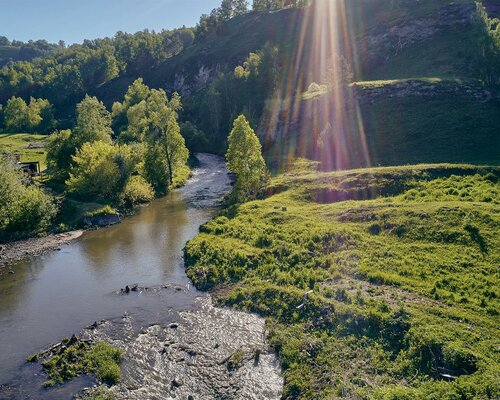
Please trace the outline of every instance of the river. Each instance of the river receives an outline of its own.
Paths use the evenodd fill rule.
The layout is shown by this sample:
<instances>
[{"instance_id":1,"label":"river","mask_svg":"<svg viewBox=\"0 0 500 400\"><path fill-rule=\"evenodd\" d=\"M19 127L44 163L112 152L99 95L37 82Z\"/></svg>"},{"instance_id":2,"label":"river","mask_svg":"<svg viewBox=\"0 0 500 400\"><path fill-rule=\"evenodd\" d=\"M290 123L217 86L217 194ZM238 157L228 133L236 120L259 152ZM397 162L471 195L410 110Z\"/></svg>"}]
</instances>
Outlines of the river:
<instances>
[{"instance_id":1,"label":"river","mask_svg":"<svg viewBox=\"0 0 500 400\"><path fill-rule=\"evenodd\" d=\"M39 365L28 366L25 361L27 356L75 333L109 341L125 351L123 384L116 391L119 398L179 398L188 393L197 399L218 397L220 393L227 398L278 398L281 379L277 362L273 354L265 351L259 368L243 370L240 375L226 376L216 360L240 347L250 349L266 346L263 339L264 324L261 319L251 315L213 308L208 296L195 290L185 274L182 250L187 242L197 234L199 227L213 216L224 195L230 191L230 181L222 158L206 154L198 154L200 164L184 187L140 209L137 214L110 228L87 232L79 239L64 246L58 251L20 261L13 266L14 274L0 274L0 384L4 384L0 398L70 399L74 393L90 382L83 377L68 385L49 390L39 388L44 378ZM160 358L157 340L165 340L172 344L187 343L203 356L173 368L170 358L177 357L174 351ZM165 394L172 378L183 383L175 387L175 393ZM138 285L140 290L127 294L119 293L126 286ZM106 321L91 333L84 329L96 321ZM210 340L217 342L214 351L208 351L205 347ZM157 361L142 366L144 360L152 357ZM167 329L176 320L176 330ZM221 381L221 388L213 389L219 384L213 379ZM206 381L199 377L203 369ZM232 388L224 389L230 380Z\"/></svg>"}]
</instances>

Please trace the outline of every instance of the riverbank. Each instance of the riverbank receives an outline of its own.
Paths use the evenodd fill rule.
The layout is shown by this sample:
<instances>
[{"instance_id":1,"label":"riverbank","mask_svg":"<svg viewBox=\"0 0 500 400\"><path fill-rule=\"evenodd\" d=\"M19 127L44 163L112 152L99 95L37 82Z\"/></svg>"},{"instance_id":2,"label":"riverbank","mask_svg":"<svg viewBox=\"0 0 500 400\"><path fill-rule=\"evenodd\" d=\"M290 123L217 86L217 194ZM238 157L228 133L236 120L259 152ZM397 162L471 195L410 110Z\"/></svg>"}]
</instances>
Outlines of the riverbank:
<instances>
[{"instance_id":1,"label":"riverbank","mask_svg":"<svg viewBox=\"0 0 500 400\"><path fill-rule=\"evenodd\" d=\"M134 316L126 315L119 321L106 321L92 329L87 329L80 335L82 339L97 342L103 341L111 344L123 352L125 362L122 369L121 382L110 389L114 399L119 400L168 399L220 399L277 400L281 398L283 380L280 367L274 351L266 342L265 321L256 315L213 306L209 295L204 295L196 299L194 309L174 315L172 323L164 325L156 324L148 327L139 332L134 328Z\"/></svg>"},{"instance_id":2,"label":"riverbank","mask_svg":"<svg viewBox=\"0 0 500 400\"><path fill-rule=\"evenodd\" d=\"M65 199L61 197L62 208L59 212L57 229L64 227L63 232L55 234L49 232L44 236L17 240L10 242L0 243L0 270L26 257L39 256L51 251L58 250L61 246L81 237L85 230L105 228L121 222L121 216L129 217L135 214L141 207L146 206L150 203L136 204L128 208L123 208L118 211L114 210L110 205L78 201L74 199ZM189 165L177 176L171 191L181 188L192 175L191 168L201 165L195 154L189 158Z\"/></svg>"},{"instance_id":3,"label":"riverbank","mask_svg":"<svg viewBox=\"0 0 500 400\"><path fill-rule=\"evenodd\" d=\"M499 366L498 348L499 296L498 266L500 262L500 201L500 168L465 165L422 165L329 172L317 171L315 163L296 163L295 169L271 179L268 198L231 207L201 228L199 235L185 247L188 273L198 288L211 291L219 305L256 313L268 319L269 340L278 353L284 374L284 399L347 398L389 400L402 399L499 398L498 374Z\"/></svg>"},{"instance_id":4,"label":"riverbank","mask_svg":"<svg viewBox=\"0 0 500 400\"><path fill-rule=\"evenodd\" d=\"M76 230L57 234L53 234L43 237L34 238L7 243L0 244L0 271L4 268L10 267L10 265L27 257L39 256L51 251L60 250L60 247L83 236L84 230Z\"/></svg>"},{"instance_id":5,"label":"riverbank","mask_svg":"<svg viewBox=\"0 0 500 400\"><path fill-rule=\"evenodd\" d=\"M0 399L66 400L97 383L94 376L80 376L62 385L44 388L43 384L47 379L40 360L33 364L26 363L26 357L75 334L83 340L104 341L123 351L121 382L111 390L116 399L190 398L201 399L225 398L230 399L280 399L282 387L281 370L274 351L266 342L266 327L264 319L255 315L212 306L211 297L196 290L185 273L182 249L199 231L199 227L214 217L232 186L223 158L202 153L199 165L186 185L124 219L120 225L88 232L79 240L71 242L59 252L25 259L18 263L12 276L0 275ZM120 291L127 286L134 289Z\"/></svg>"}]
</instances>

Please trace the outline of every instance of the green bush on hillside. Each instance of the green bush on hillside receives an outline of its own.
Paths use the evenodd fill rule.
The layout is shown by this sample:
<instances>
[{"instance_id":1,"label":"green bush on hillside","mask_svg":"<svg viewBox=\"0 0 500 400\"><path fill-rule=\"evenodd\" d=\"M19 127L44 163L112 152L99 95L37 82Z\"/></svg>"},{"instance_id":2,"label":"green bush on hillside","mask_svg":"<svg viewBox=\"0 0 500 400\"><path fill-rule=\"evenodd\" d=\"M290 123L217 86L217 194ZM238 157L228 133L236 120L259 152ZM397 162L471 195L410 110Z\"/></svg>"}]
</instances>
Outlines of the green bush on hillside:
<instances>
[{"instance_id":1,"label":"green bush on hillside","mask_svg":"<svg viewBox=\"0 0 500 400\"><path fill-rule=\"evenodd\" d=\"M57 212L57 208L52 198L36 186L24 183L28 180L22 172L15 167L13 162L10 159L0 158L0 194L0 239L13 239L42 233L47 229Z\"/></svg>"}]
</instances>

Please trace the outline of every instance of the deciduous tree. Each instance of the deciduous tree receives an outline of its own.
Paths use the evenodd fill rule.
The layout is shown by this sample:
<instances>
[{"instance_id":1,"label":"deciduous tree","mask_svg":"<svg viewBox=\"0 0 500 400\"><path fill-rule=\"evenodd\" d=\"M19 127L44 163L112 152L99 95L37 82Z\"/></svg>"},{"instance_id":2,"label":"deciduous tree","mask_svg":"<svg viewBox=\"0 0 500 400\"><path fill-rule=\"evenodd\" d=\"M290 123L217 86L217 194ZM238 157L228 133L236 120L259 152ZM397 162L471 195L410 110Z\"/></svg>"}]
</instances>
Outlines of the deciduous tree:
<instances>
[{"instance_id":1,"label":"deciduous tree","mask_svg":"<svg viewBox=\"0 0 500 400\"><path fill-rule=\"evenodd\" d=\"M256 197L262 190L265 186L267 174L265 162L261 153L262 147L258 138L248 122L244 115L240 115L234 122L233 128L228 138L229 148L226 156L228 169L236 174L236 181L233 194L235 201L245 201Z\"/></svg>"}]
</instances>

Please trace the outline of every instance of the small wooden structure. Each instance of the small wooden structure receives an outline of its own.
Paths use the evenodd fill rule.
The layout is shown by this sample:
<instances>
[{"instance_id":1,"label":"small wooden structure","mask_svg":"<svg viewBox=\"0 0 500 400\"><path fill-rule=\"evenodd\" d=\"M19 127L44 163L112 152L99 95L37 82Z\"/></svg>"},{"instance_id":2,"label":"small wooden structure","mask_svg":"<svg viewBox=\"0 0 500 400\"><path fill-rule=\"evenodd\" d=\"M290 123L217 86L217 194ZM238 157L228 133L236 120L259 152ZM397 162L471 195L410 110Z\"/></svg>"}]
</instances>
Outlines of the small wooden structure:
<instances>
[{"instance_id":1,"label":"small wooden structure","mask_svg":"<svg viewBox=\"0 0 500 400\"><path fill-rule=\"evenodd\" d=\"M17 154L15 156L15 160L18 167L27 175L31 178L35 177L36 176L41 176L42 174L40 163L39 161L29 161L21 162L20 156L21 155Z\"/></svg>"},{"instance_id":2,"label":"small wooden structure","mask_svg":"<svg viewBox=\"0 0 500 400\"><path fill-rule=\"evenodd\" d=\"M40 162L36 161L31 161L29 162L22 162L18 163L19 167L28 175L31 177L33 177L41 175L41 173Z\"/></svg>"}]
</instances>

